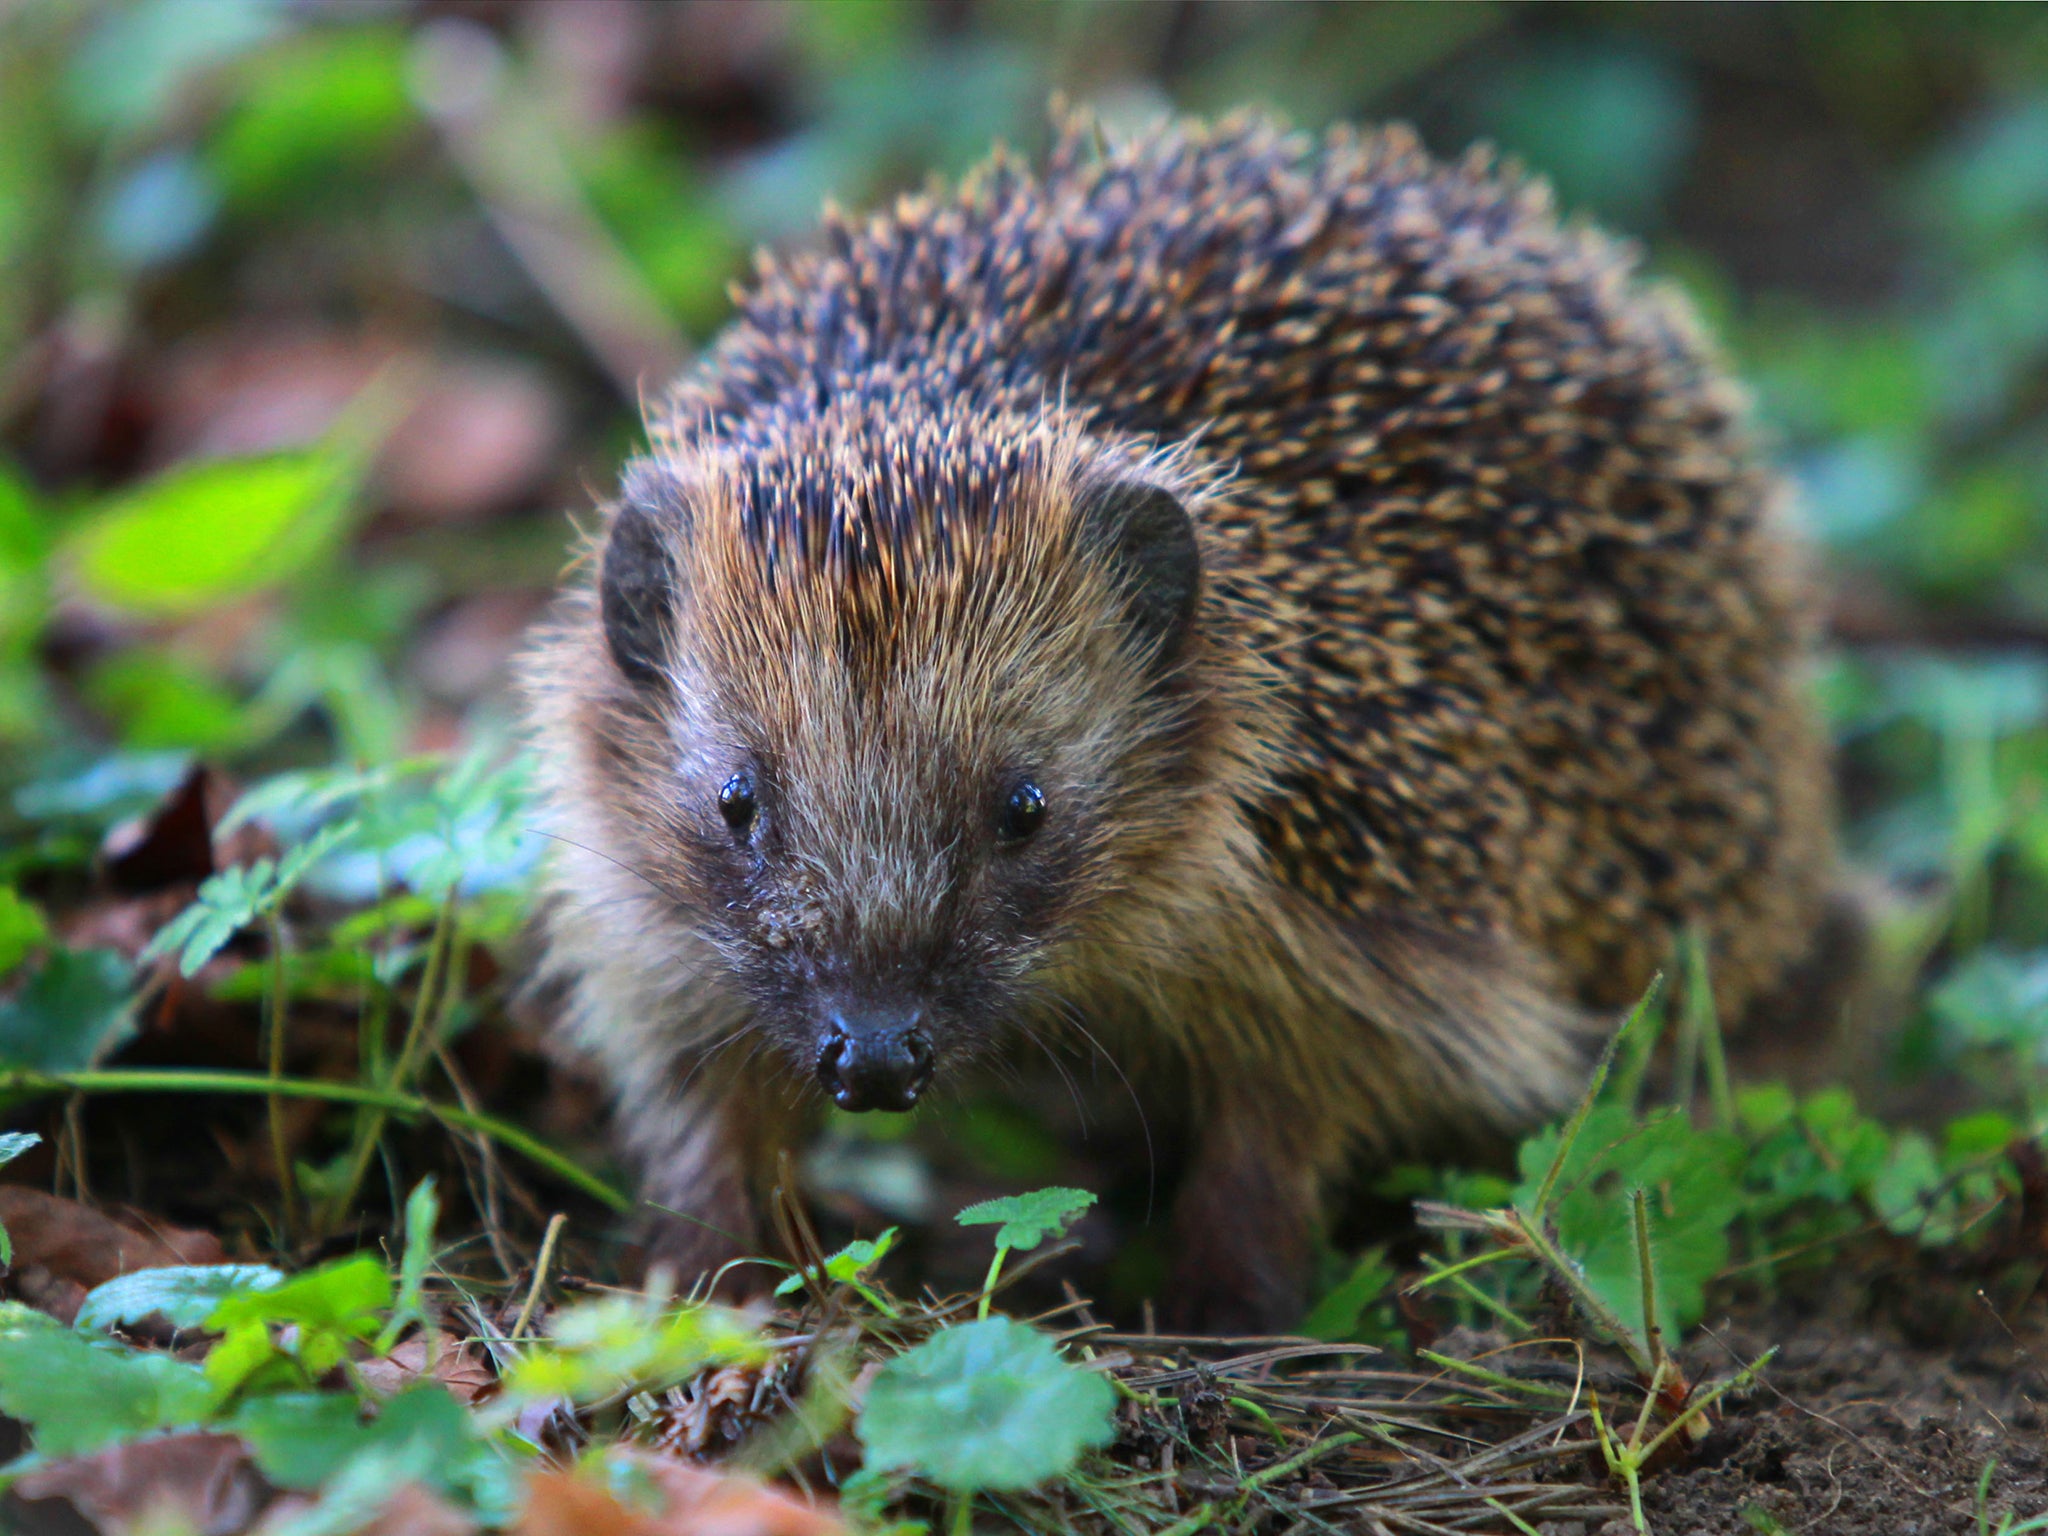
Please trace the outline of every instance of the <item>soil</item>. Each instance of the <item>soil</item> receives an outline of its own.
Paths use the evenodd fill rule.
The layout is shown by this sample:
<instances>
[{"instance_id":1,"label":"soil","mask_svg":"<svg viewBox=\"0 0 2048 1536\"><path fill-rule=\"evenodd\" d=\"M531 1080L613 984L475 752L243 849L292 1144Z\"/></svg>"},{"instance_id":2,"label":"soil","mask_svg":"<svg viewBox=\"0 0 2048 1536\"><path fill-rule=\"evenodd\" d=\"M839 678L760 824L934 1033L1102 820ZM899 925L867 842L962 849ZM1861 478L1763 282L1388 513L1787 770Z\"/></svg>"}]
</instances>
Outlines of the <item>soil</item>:
<instances>
[{"instance_id":1,"label":"soil","mask_svg":"<svg viewBox=\"0 0 2048 1536\"><path fill-rule=\"evenodd\" d=\"M1984 1327L1956 1348L1915 1345L1895 1323L1854 1319L1854 1299L1845 1297L1818 1315L1795 1318L1782 1309L1715 1327L1691 1355L1696 1368L1724 1371L1775 1343L1779 1350L1756 1390L1730 1409L1687 1466L1667 1469L1644 1484L1645 1515L1658 1536L1750 1536L1781 1531L1807 1536L1918 1536L1998 1530L2006 1517L2015 1524L2048 1512L2048 1387L2040 1339L2012 1337L1979 1305ZM1982 1502L1978 1492L1987 1464L1993 1468Z\"/></svg>"}]
</instances>

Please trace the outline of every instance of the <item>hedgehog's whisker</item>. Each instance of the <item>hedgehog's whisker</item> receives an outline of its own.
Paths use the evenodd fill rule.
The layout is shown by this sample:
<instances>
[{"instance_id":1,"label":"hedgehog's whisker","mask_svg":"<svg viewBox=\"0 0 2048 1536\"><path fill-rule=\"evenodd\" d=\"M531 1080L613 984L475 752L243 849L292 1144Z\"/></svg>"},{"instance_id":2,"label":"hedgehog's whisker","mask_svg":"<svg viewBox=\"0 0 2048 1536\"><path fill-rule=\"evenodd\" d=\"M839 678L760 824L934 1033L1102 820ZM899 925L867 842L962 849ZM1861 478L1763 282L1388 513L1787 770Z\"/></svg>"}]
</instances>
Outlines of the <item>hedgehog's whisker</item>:
<instances>
[{"instance_id":1,"label":"hedgehog's whisker","mask_svg":"<svg viewBox=\"0 0 2048 1536\"><path fill-rule=\"evenodd\" d=\"M1119 1080L1137 1115L1146 1149L1147 1183L1147 1199L1144 1219L1148 1225L1152 1220L1156 1201L1157 1163L1154 1142L1144 1104L1121 1065L1085 1024L1077 1007L1065 999L1053 996L1052 1001L1067 1021L1108 1064Z\"/></svg>"},{"instance_id":2,"label":"hedgehog's whisker","mask_svg":"<svg viewBox=\"0 0 2048 1536\"><path fill-rule=\"evenodd\" d=\"M552 832L530 826L524 830L533 835L553 840L597 857L634 876L669 901L683 907L690 904L684 896L634 866L600 850Z\"/></svg>"}]
</instances>

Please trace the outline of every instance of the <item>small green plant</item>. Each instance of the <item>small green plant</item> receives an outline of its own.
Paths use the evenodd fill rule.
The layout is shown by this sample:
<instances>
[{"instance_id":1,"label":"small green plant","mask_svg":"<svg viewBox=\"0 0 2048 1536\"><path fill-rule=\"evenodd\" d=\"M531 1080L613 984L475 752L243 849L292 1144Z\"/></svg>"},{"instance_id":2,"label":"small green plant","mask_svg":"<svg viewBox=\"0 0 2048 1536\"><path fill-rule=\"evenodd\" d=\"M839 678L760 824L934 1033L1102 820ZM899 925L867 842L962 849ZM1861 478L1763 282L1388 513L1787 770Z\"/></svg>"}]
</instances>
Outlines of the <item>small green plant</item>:
<instances>
[{"instance_id":1,"label":"small green plant","mask_svg":"<svg viewBox=\"0 0 2048 1536\"><path fill-rule=\"evenodd\" d=\"M1005 1317L985 1318L943 1330L886 1364L869 1388L858 1424L869 1468L912 1472L955 1495L953 1529L966 1531L975 1493L1033 1487L1070 1470L1086 1450L1104 1445L1112 1438L1115 1391L1103 1376L1071 1366L1044 1333Z\"/></svg>"},{"instance_id":2,"label":"small green plant","mask_svg":"<svg viewBox=\"0 0 2048 1536\"><path fill-rule=\"evenodd\" d=\"M877 1288L868 1283L866 1277L894 1247L898 1234L898 1228L889 1227L872 1240L855 1240L824 1261L823 1270L826 1281L850 1286L877 1312L890 1317L899 1315L896 1305ZM787 1277L776 1286L775 1295L788 1295L798 1293L812 1277L807 1272L799 1271Z\"/></svg>"},{"instance_id":3,"label":"small green plant","mask_svg":"<svg viewBox=\"0 0 2048 1536\"><path fill-rule=\"evenodd\" d=\"M1016 1196L1000 1197L965 1207L955 1217L961 1226L998 1225L995 1252L981 1292L978 1316L984 1319L989 1316L992 1298L1009 1252L1033 1250L1048 1238L1062 1238L1071 1223L1096 1203L1096 1195L1078 1189L1051 1187Z\"/></svg>"}]
</instances>

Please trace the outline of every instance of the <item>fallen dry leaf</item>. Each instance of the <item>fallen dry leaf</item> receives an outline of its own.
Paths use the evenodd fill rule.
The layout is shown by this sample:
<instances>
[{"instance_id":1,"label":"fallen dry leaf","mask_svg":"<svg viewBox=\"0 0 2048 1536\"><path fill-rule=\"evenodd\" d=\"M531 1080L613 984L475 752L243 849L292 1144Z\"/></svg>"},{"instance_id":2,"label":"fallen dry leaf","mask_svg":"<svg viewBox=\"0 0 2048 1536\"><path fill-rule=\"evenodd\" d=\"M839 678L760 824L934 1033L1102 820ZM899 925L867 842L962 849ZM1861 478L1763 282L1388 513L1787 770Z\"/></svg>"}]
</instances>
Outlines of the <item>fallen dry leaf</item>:
<instances>
[{"instance_id":1,"label":"fallen dry leaf","mask_svg":"<svg viewBox=\"0 0 2048 1536\"><path fill-rule=\"evenodd\" d=\"M226 1254L213 1234L152 1223L137 1214L108 1212L30 1188L0 1185L0 1221L12 1238L15 1262L6 1279L21 1298L69 1324L87 1292L101 1283L134 1270L171 1265L205 1265L225 1262Z\"/></svg>"},{"instance_id":2,"label":"fallen dry leaf","mask_svg":"<svg viewBox=\"0 0 2048 1536\"><path fill-rule=\"evenodd\" d=\"M273 1492L251 1464L243 1442L233 1435L192 1431L140 1440L88 1455L64 1459L28 1472L15 1483L12 1500L0 1508L0 1528L20 1533L77 1531L78 1516L103 1536L121 1536L130 1531L188 1530L196 1536L227 1536L247 1529Z\"/></svg>"},{"instance_id":3,"label":"fallen dry leaf","mask_svg":"<svg viewBox=\"0 0 2048 1536\"><path fill-rule=\"evenodd\" d=\"M513 1536L844 1536L846 1528L834 1512L748 1478L687 1465L673 1460L629 1452L614 1452L644 1472L667 1502L660 1512L647 1512L624 1504L592 1479L569 1472L542 1472L530 1481L526 1508Z\"/></svg>"},{"instance_id":4,"label":"fallen dry leaf","mask_svg":"<svg viewBox=\"0 0 2048 1536\"><path fill-rule=\"evenodd\" d=\"M498 1377L478 1351L454 1335L443 1333L429 1374L425 1336L417 1331L396 1345L386 1356L361 1362L356 1369L366 1384L381 1395L392 1395L428 1375L448 1389L458 1400L469 1404L496 1390Z\"/></svg>"}]
</instances>

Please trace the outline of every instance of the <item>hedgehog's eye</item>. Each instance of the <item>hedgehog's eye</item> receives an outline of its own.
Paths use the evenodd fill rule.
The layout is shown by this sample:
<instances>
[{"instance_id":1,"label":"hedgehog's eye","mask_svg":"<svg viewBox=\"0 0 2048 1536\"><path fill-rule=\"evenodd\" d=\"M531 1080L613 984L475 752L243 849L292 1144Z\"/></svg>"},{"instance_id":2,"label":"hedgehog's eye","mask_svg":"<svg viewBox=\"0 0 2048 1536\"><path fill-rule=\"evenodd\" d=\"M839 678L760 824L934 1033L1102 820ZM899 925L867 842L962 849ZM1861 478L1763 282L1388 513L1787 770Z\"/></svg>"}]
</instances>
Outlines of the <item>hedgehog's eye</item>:
<instances>
[{"instance_id":1,"label":"hedgehog's eye","mask_svg":"<svg viewBox=\"0 0 2048 1536\"><path fill-rule=\"evenodd\" d=\"M1046 812L1045 797L1037 785L1024 779L1015 785L1003 806L997 822L997 835L1005 843L1019 843L1031 837L1043 822Z\"/></svg>"},{"instance_id":2,"label":"hedgehog's eye","mask_svg":"<svg viewBox=\"0 0 2048 1536\"><path fill-rule=\"evenodd\" d=\"M731 776L722 786L718 795L719 810L724 820L735 835L744 836L754 821L757 811L757 799L752 779L748 773L741 771Z\"/></svg>"}]
</instances>

